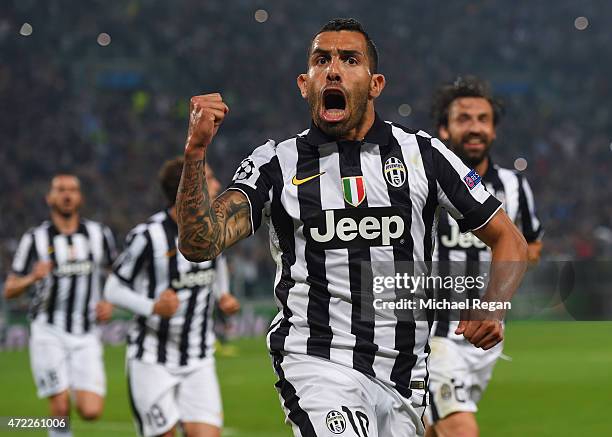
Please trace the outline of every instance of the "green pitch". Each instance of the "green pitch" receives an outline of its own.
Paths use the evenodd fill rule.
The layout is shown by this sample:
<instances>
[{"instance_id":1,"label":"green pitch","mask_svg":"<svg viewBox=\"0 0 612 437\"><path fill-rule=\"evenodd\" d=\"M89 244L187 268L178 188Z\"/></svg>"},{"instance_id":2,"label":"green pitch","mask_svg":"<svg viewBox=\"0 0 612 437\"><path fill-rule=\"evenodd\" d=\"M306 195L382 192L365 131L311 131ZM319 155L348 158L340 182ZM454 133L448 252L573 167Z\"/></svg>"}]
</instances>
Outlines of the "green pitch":
<instances>
[{"instance_id":1,"label":"green pitch","mask_svg":"<svg viewBox=\"0 0 612 437\"><path fill-rule=\"evenodd\" d=\"M612 435L612 417L609 410L612 405L612 323L590 323L514 322L507 327L505 353L512 357L512 361L499 361L492 382L481 403L478 415L483 436L507 437L524 436L552 437L581 435L586 436ZM275 380L262 338L234 341L239 353L236 357L219 358L217 367L222 389L227 428L224 437L291 437L290 429L283 424L283 416L273 384ZM107 347L105 356L108 381L108 395L105 413L100 421L94 423L72 422L75 436L108 437L135 436L132 425L123 370L123 347ZM26 352L0 352L0 416L41 416L46 414L46 402L36 400ZM47 434L40 432L8 432L0 430L2 436L38 436Z\"/></svg>"}]
</instances>

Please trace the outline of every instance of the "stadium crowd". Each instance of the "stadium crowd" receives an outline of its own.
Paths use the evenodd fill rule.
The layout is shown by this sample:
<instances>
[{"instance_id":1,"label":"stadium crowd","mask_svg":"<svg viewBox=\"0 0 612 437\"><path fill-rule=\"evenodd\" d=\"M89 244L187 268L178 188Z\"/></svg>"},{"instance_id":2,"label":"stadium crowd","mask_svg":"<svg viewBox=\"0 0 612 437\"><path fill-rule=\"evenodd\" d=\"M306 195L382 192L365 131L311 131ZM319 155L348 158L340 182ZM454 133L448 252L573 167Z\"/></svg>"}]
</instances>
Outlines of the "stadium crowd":
<instances>
[{"instance_id":1,"label":"stadium crowd","mask_svg":"<svg viewBox=\"0 0 612 437\"><path fill-rule=\"evenodd\" d=\"M296 90L295 77L305 69L306 51L311 35L331 17L351 15L363 22L381 51L380 68L389 82L378 104L382 118L431 131L429 108L434 87L460 74L475 74L488 79L507 106L493 154L495 162L510 168L518 157L527 159L529 177L546 231L544 259L574 258L583 259L612 257L612 84L612 59L603 55L612 44L612 37L602 17L612 15L612 3L559 1L553 6L525 2L509 8L504 0L477 2L445 2L436 8L419 1L355 2L349 0L298 2L262 1L257 4L268 12L256 15L252 1L220 2L188 0L164 3L141 0L122 2L74 2L68 9L58 0L43 2L12 0L0 6L0 95L0 162L4 163L0 186L0 246L3 274L6 270L20 234L47 216L44 198L51 175L59 171L74 171L81 177L87 202L84 215L110 223L120 240L131 227L155 211L161 201L155 175L162 161L181 152L186 130L189 96L203 92L221 91L231 111L211 150L212 164L223 182L228 184L238 163L251 149L270 138L283 139L308 127L308 109ZM234 252L247 278L257 283L257 272L271 265L262 238L242 243ZM574 21L579 16L589 17L587 29L578 30ZM96 41L101 32L110 34L111 43L105 47ZM22 26L27 21L33 28L30 36Z\"/></svg>"}]
</instances>

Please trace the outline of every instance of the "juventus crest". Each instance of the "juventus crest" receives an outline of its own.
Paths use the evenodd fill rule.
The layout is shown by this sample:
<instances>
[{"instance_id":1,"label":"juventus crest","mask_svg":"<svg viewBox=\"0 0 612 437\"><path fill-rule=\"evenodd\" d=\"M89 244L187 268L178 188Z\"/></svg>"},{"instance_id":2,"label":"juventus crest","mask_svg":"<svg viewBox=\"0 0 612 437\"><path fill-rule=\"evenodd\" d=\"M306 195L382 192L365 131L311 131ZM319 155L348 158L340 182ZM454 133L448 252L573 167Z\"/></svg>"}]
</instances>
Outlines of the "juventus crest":
<instances>
[{"instance_id":1,"label":"juventus crest","mask_svg":"<svg viewBox=\"0 0 612 437\"><path fill-rule=\"evenodd\" d=\"M384 167L384 172L385 178L389 185L398 188L402 187L406 181L407 174L406 169L403 163L399 158L395 157L391 157L386 160Z\"/></svg>"}]
</instances>

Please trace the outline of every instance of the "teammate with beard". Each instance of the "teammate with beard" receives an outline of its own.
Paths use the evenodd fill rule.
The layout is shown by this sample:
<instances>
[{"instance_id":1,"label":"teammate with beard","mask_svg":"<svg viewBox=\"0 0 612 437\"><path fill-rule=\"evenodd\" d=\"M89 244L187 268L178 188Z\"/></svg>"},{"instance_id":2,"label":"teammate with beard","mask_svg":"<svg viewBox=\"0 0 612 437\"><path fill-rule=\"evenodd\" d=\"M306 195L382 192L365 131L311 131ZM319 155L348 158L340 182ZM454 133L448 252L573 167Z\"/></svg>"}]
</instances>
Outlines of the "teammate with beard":
<instances>
[{"instance_id":1,"label":"teammate with beard","mask_svg":"<svg viewBox=\"0 0 612 437\"><path fill-rule=\"evenodd\" d=\"M491 145L496 138L496 128L502 113L501 104L492 96L487 84L475 77L469 76L441 87L435 95L432 112L439 135L468 167L475 169L490 193L500 200L505 211L521 230L528 244L529 263L538 263L542 245L540 240L543 231L535 212L533 195L525 177L518 172L500 167L493 163L490 154ZM427 431L427 437L477 437L479 433L475 415L477 404L488 384L496 362L502 352L502 341L490 350L476 349L460 334L458 321L453 322L447 313L441 313L432 327L431 354L429 363L431 402L427 417L430 425ZM491 252L483 242L473 235L460 235L459 225L448 213L440 215L434 261L439 261L440 268L464 268L465 275L476 276L485 272L491 259Z\"/></svg>"},{"instance_id":2,"label":"teammate with beard","mask_svg":"<svg viewBox=\"0 0 612 437\"><path fill-rule=\"evenodd\" d=\"M12 271L6 280L4 293L7 298L16 297L34 284L36 288L30 307L31 328L30 345L30 360L39 398L48 397L51 416L70 416L71 390L78 414L85 420L95 420L102 414L105 392L105 378L102 347L96 323L110 319L113 306L102 298L102 281L105 270L110 267L115 255L114 239L109 228L99 223L81 218L79 212L82 202L80 180L72 174L57 174L52 180L46 200L50 210L50 219L25 233L20 242L12 264ZM48 430L51 437L68 437L72 435L68 427Z\"/></svg>"},{"instance_id":3,"label":"teammate with beard","mask_svg":"<svg viewBox=\"0 0 612 437\"><path fill-rule=\"evenodd\" d=\"M302 97L308 101L312 119L310 129L278 144L272 140L254 150L240 165L229 188L214 201L207 193L205 169L206 151L229 109L218 93L193 97L185 151L185 165L177 199L180 251L193 262L214 258L222 251L255 232L264 220L269 225L272 256L277 264L275 295L279 310L266 339L278 377L276 385L287 420L296 436L406 437L424 435L422 416L427 400L428 321L419 311L373 311L373 263L401 268L402 262L431 260L433 222L437 206L444 206L458 219L465 230L472 230L493 249L494 259L526 261L525 240L500 208L500 202L486 192L482 184L466 184L470 170L439 141L420 131L413 131L379 119L373 105L384 89L386 79L378 71L377 48L359 23L352 19L335 19L326 24L311 40L307 72L298 76L297 83ZM465 336L480 347L490 348L502 339L499 320L465 320ZM500 291L507 300L516 288L525 270L521 267L502 276L493 273L489 297L498 301ZM423 263L415 263L414 275L425 274Z\"/></svg>"}]
</instances>

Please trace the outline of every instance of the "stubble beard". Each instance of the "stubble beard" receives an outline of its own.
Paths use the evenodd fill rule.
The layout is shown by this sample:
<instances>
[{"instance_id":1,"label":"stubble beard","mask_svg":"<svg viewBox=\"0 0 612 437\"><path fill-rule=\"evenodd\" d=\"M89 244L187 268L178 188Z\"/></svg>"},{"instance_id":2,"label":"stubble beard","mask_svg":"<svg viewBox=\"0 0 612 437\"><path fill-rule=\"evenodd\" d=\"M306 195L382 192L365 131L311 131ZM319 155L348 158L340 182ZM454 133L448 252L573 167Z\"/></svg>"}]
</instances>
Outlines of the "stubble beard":
<instances>
[{"instance_id":1,"label":"stubble beard","mask_svg":"<svg viewBox=\"0 0 612 437\"><path fill-rule=\"evenodd\" d=\"M77 214L77 210L76 208L69 211L63 210L60 206L56 205L52 205L54 206L51 206L51 210L59 215L63 218L65 219L69 219L76 215Z\"/></svg>"},{"instance_id":2,"label":"stubble beard","mask_svg":"<svg viewBox=\"0 0 612 437\"><path fill-rule=\"evenodd\" d=\"M465 137L460 139L457 143L457 141L451 141L451 147L453 151L463 162L467 167L473 168L482 163L489 154L489 152L492 142L489 138L481 137L481 139L485 145L484 149L481 153L477 154L473 154L468 152L464 149L464 143L468 141Z\"/></svg>"}]
</instances>

